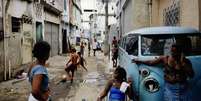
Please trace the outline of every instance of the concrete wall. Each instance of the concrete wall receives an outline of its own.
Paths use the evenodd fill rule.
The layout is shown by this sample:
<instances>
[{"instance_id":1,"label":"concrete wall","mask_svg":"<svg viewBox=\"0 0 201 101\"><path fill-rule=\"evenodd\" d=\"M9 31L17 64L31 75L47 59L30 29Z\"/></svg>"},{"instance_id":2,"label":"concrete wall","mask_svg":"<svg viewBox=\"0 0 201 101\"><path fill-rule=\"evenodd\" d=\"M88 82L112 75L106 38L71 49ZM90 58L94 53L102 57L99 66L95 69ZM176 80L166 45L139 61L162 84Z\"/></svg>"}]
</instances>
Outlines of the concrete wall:
<instances>
[{"instance_id":1,"label":"concrete wall","mask_svg":"<svg viewBox=\"0 0 201 101\"><path fill-rule=\"evenodd\" d=\"M69 8L70 6L69 12L70 18L70 22L72 25L70 28L70 40L71 44L76 44L76 37L80 37L80 35L82 30L81 19L81 9L82 11L81 6L81 1L79 0L70 0Z\"/></svg>"},{"instance_id":2,"label":"concrete wall","mask_svg":"<svg viewBox=\"0 0 201 101\"><path fill-rule=\"evenodd\" d=\"M126 33L132 30L137 29L142 27L155 26L164 26L164 9L168 8L168 7L172 6L173 3L179 1L180 3L180 19L179 23L180 26L191 27L198 29L201 29L200 25L201 23L200 19L201 7L198 5L201 5L201 1L197 0L190 0L192 1L186 0L152 0L152 4L149 5L147 1L149 0L120 0L117 6L119 7L118 10L119 13L120 11L120 16L118 16L119 23L120 27L120 32L122 33Z\"/></svg>"},{"instance_id":3,"label":"concrete wall","mask_svg":"<svg viewBox=\"0 0 201 101\"><path fill-rule=\"evenodd\" d=\"M60 14L55 15L54 13L46 12L44 10L44 5L37 3L33 2L29 3L27 1L17 0L0 0L0 8L3 8L1 6L1 1L5 1L3 5L4 5L4 10L6 7L5 13L6 15L4 16L5 20L5 24L4 26L5 30L5 35L4 44L2 40L0 40L0 81L3 77L3 73L5 70L8 75L9 68L12 74L13 74L20 69L21 65L26 64L32 61L32 49L33 45L36 41L36 22L41 22L42 24L43 30L43 39L44 37L45 26L44 23L45 20L59 25L59 39L58 41L60 53L61 53L62 39L61 31L62 27L60 24L61 24L61 19ZM31 18L32 18L32 23L30 24L23 22L20 23L20 31L18 32L12 32L12 23L11 18L13 17L22 18L22 15L26 15ZM62 12L63 8L63 0L55 0L53 7ZM6 70L4 68L4 64L3 66L4 60L4 55L5 57L5 64ZM2 18L2 13L1 9L0 10L0 18ZM51 5L50 0L46 0L49 5L50 3ZM5 46L5 51L3 50L4 48Z\"/></svg>"},{"instance_id":4,"label":"concrete wall","mask_svg":"<svg viewBox=\"0 0 201 101\"><path fill-rule=\"evenodd\" d=\"M32 42L28 42L29 44L29 46L25 48L25 43L23 42L27 42L27 37L24 37L25 33L25 31L27 32L26 28L27 27L23 26L23 21L20 25L20 31L18 32L12 32L12 23L11 19L13 15L13 17L22 18L23 13L24 14L30 17L32 17L32 3L29 3L25 1L17 0L11 0L10 3L5 2L8 6L8 10L6 11L5 20L5 32L6 36L5 43L6 52L5 53L7 59L6 61L6 65L8 69L10 67L12 72L14 72L19 68L21 64L30 62L32 61L31 56L31 44ZM30 23L31 26L28 28L31 28L29 31L29 35L30 34L34 33L32 31L32 26ZM30 38L32 38L31 36ZM32 39L30 40L32 41Z\"/></svg>"},{"instance_id":5,"label":"concrete wall","mask_svg":"<svg viewBox=\"0 0 201 101\"><path fill-rule=\"evenodd\" d=\"M32 43L36 43L36 22L40 22L42 25L42 36L44 40L44 17L45 19L44 14L44 7L41 3L35 2L33 5L33 38L34 42Z\"/></svg>"},{"instance_id":6,"label":"concrete wall","mask_svg":"<svg viewBox=\"0 0 201 101\"><path fill-rule=\"evenodd\" d=\"M3 41L0 41L0 81L4 80L3 79L4 71L4 50L3 43L4 45Z\"/></svg>"},{"instance_id":7,"label":"concrete wall","mask_svg":"<svg viewBox=\"0 0 201 101\"><path fill-rule=\"evenodd\" d=\"M56 8L61 11L63 10L63 0L54 0L54 3L52 4L52 0L45 0L48 4L52 5L54 8ZM54 5L53 5L54 4Z\"/></svg>"},{"instance_id":8,"label":"concrete wall","mask_svg":"<svg viewBox=\"0 0 201 101\"><path fill-rule=\"evenodd\" d=\"M10 5L8 10L8 14L11 14L12 16L19 17L19 19L22 15L23 14L26 12L27 8L27 6L28 6L26 1L16 0L10 0Z\"/></svg>"},{"instance_id":9,"label":"concrete wall","mask_svg":"<svg viewBox=\"0 0 201 101\"><path fill-rule=\"evenodd\" d=\"M200 4L199 0L190 0L192 1L186 0L175 0L176 1L180 1L180 26L191 27L198 29L200 29L200 23L201 25L199 15L201 12L200 7L199 9L199 5L201 5L201 2ZM164 24L164 16L163 18L164 9L169 7L173 4L174 0L172 1L171 2L167 0L153 0L152 11L152 26L163 26Z\"/></svg>"},{"instance_id":10,"label":"concrete wall","mask_svg":"<svg viewBox=\"0 0 201 101\"><path fill-rule=\"evenodd\" d=\"M199 5L198 1L200 0L191 0L191 2L188 1L190 0L181 0L181 11L182 9L181 14L181 26L191 27L195 28L199 30L199 16L200 18L199 13L199 8L198 3Z\"/></svg>"},{"instance_id":11,"label":"concrete wall","mask_svg":"<svg viewBox=\"0 0 201 101\"><path fill-rule=\"evenodd\" d=\"M120 26L122 31L120 32L124 34L129 32L135 29L141 28L144 27L149 26L148 8L148 6L146 4L145 0L123 0L118 4L120 4L122 9L121 8L120 22Z\"/></svg>"},{"instance_id":12,"label":"concrete wall","mask_svg":"<svg viewBox=\"0 0 201 101\"><path fill-rule=\"evenodd\" d=\"M44 12L44 16L46 21L52 22L58 24L60 24L60 17L52 13L46 12Z\"/></svg>"},{"instance_id":13,"label":"concrete wall","mask_svg":"<svg viewBox=\"0 0 201 101\"><path fill-rule=\"evenodd\" d=\"M149 26L148 10L148 8L146 2L145 1L147 0L134 0L133 5L134 3L133 8L134 9L133 12L130 14L133 14L133 18L134 20L133 25L134 23L134 29L136 29Z\"/></svg>"},{"instance_id":14,"label":"concrete wall","mask_svg":"<svg viewBox=\"0 0 201 101\"><path fill-rule=\"evenodd\" d=\"M124 33L124 34L130 31L134 28L134 23L133 25L134 21L134 17L130 14L134 14L132 13L133 9L133 4L134 0L129 0L127 4L127 7L126 5L124 9L123 7L123 12L122 16L123 14L122 19L123 17L122 22L123 26L122 33Z\"/></svg>"},{"instance_id":15,"label":"concrete wall","mask_svg":"<svg viewBox=\"0 0 201 101\"><path fill-rule=\"evenodd\" d=\"M59 26L59 32L54 34L58 34L58 41L56 42L60 42L57 44L59 44L58 51L59 49L59 54L63 53L62 52L62 23L61 25L62 21L61 23L62 19L62 15L61 17L62 14L59 14L59 13L63 12L64 4L64 0L55 0L54 4L51 3L51 0L47 0L47 2L50 6L51 4L51 8L47 8L46 9L44 9L44 17L43 15L44 19L43 17L44 21L43 20L44 28L44 33L43 32L44 38L46 41L45 37L46 38L44 34L46 34L45 33L46 28L44 22L45 21L53 23ZM60 12L57 12L58 14L54 14L55 11L54 11L49 10L52 8L59 10L58 11ZM52 39L47 39L47 40L51 40ZM48 9L48 10L50 11L48 11L46 10Z\"/></svg>"},{"instance_id":16,"label":"concrete wall","mask_svg":"<svg viewBox=\"0 0 201 101\"><path fill-rule=\"evenodd\" d=\"M159 12L158 18L157 17L152 16L154 17L152 18L157 20L157 18L159 21L160 22L156 25L160 26L163 26L164 24L163 19L164 21L163 14L165 12L163 12L165 8L170 7L172 3L172 2L173 1L169 2L166 0L159 0L159 10L158 8ZM154 10L154 9L153 8L153 10ZM157 11L157 10L156 9L156 11Z\"/></svg>"},{"instance_id":17,"label":"concrete wall","mask_svg":"<svg viewBox=\"0 0 201 101\"><path fill-rule=\"evenodd\" d=\"M201 14L201 0L198 0L199 13L199 29L201 32L201 16L200 18Z\"/></svg>"},{"instance_id":18,"label":"concrete wall","mask_svg":"<svg viewBox=\"0 0 201 101\"><path fill-rule=\"evenodd\" d=\"M152 11L151 18L152 16L151 23L152 23L151 26L158 26L160 22L160 20L158 20L159 16L159 10L160 6L159 8L160 1L159 3L160 0L153 0L152 3Z\"/></svg>"}]
</instances>

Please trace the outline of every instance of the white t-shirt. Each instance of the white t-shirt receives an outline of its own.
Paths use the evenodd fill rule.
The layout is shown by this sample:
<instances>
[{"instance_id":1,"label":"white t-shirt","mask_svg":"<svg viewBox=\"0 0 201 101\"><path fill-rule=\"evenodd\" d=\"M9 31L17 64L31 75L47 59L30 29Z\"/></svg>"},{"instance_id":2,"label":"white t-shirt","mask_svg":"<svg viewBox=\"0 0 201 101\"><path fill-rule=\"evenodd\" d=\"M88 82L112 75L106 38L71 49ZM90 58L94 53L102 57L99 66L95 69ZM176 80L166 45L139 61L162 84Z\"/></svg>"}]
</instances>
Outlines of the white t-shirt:
<instances>
[{"instance_id":1,"label":"white t-shirt","mask_svg":"<svg viewBox=\"0 0 201 101\"><path fill-rule=\"evenodd\" d=\"M97 47L97 42L93 42L92 47L94 49L98 48Z\"/></svg>"}]
</instances>

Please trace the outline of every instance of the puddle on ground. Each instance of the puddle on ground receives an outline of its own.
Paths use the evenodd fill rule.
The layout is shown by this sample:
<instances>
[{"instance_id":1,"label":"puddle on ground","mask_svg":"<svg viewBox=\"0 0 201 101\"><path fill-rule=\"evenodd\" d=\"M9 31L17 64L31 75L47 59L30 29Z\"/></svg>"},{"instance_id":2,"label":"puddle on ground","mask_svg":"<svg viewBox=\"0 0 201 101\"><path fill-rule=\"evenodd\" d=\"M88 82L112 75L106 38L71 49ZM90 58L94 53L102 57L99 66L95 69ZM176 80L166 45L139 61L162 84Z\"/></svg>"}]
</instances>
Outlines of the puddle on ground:
<instances>
[{"instance_id":1,"label":"puddle on ground","mask_svg":"<svg viewBox=\"0 0 201 101\"><path fill-rule=\"evenodd\" d=\"M106 81L106 76L103 74L101 74L97 72L92 72L88 74L84 77L85 81L84 79L83 83L92 84L96 84L97 86L101 86L105 85Z\"/></svg>"}]
</instances>

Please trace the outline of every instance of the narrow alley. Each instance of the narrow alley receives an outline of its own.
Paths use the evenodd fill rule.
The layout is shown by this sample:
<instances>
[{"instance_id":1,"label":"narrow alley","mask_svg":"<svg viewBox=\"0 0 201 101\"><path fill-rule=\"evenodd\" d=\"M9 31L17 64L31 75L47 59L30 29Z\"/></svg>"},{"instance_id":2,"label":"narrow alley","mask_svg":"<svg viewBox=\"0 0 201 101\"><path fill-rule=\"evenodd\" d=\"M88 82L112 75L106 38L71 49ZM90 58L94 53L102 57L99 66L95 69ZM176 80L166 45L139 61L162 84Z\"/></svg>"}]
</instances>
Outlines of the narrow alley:
<instances>
[{"instance_id":1,"label":"narrow alley","mask_svg":"<svg viewBox=\"0 0 201 101\"><path fill-rule=\"evenodd\" d=\"M107 57L104 56L103 53L99 52L96 56L96 57L92 56L88 57L86 56L87 63L87 67L88 71L86 71L82 68L78 68L77 72L76 73L74 82L71 85L70 81L62 82L62 76L66 74L65 70L64 72L64 67L69 56L64 55L60 56L55 56L49 59L48 62L48 70L50 79L50 83L51 95L52 101L95 101L98 95L104 86L106 82L106 81L110 75L109 74L108 65L109 65L107 61L108 61ZM12 100L19 101L27 101L28 96L30 92L30 85L27 79L22 79L18 80L17 79L6 82L4 82L0 83L0 101L14 101Z\"/></svg>"},{"instance_id":2,"label":"narrow alley","mask_svg":"<svg viewBox=\"0 0 201 101\"><path fill-rule=\"evenodd\" d=\"M201 6L201 0L0 0L0 101L199 101L196 99L201 99ZM78 65L84 65L84 60L86 60L86 69Z\"/></svg>"}]
</instances>

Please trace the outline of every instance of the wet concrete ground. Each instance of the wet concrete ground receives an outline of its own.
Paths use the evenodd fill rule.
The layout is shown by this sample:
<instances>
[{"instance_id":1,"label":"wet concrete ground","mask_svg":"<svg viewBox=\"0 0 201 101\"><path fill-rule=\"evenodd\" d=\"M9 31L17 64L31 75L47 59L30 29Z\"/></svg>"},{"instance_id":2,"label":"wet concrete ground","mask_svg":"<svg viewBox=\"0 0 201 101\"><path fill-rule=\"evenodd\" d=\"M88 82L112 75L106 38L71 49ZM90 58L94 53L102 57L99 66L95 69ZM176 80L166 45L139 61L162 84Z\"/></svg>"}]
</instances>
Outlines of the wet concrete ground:
<instances>
[{"instance_id":1,"label":"wet concrete ground","mask_svg":"<svg viewBox=\"0 0 201 101\"><path fill-rule=\"evenodd\" d=\"M105 73L107 64L105 60L105 58L102 53L99 53L96 57L90 56L92 57L86 57L87 61L87 66L88 72L87 72L82 68L78 68L78 71L77 71L75 76L74 83L71 84L69 81L65 82L60 82L56 81L56 83L53 83L51 84L53 93L52 92L52 97L53 101L96 101L96 99L98 95L104 86L108 77L108 74ZM62 75L66 73L64 72L63 72ZM54 80L58 80L58 77L57 79Z\"/></svg>"},{"instance_id":2,"label":"wet concrete ground","mask_svg":"<svg viewBox=\"0 0 201 101\"><path fill-rule=\"evenodd\" d=\"M76 72L74 81L71 85L70 81L62 82L61 81L62 75L66 74L64 70L64 67L67 60L68 56L62 55L64 56L56 56L52 58L50 58L48 62L49 64L48 70L50 79L50 86L52 91L51 96L52 94L52 101L96 101L98 94L102 91L106 81L110 76L107 71L108 61L108 59L100 52L99 51L96 57L92 56L91 57L85 56L85 58L87 61L87 66L88 72L87 72L82 68L78 68L77 72ZM11 80L9 81L0 83L0 101L27 101L28 96L30 91L30 85L28 81L26 80L19 80L21 81L15 80Z\"/></svg>"}]
</instances>

